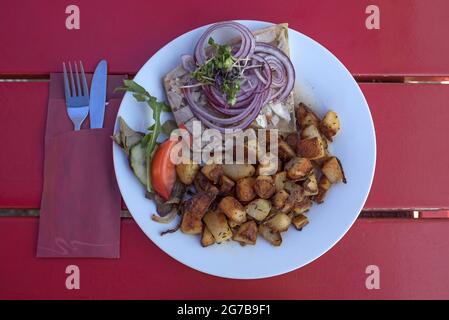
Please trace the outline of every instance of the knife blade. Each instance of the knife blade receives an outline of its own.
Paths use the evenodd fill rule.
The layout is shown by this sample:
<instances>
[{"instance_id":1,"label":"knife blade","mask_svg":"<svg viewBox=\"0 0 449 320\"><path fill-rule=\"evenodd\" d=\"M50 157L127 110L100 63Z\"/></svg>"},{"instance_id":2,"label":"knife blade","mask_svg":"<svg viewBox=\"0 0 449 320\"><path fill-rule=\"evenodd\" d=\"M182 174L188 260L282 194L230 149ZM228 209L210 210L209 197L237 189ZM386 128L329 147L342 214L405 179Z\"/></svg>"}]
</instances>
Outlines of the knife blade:
<instances>
[{"instance_id":1,"label":"knife blade","mask_svg":"<svg viewBox=\"0 0 449 320\"><path fill-rule=\"evenodd\" d=\"M90 98L89 107L90 121L90 125L91 129L99 128L103 127L106 99L107 77L107 60L101 60L97 66L94 73L92 80Z\"/></svg>"}]
</instances>

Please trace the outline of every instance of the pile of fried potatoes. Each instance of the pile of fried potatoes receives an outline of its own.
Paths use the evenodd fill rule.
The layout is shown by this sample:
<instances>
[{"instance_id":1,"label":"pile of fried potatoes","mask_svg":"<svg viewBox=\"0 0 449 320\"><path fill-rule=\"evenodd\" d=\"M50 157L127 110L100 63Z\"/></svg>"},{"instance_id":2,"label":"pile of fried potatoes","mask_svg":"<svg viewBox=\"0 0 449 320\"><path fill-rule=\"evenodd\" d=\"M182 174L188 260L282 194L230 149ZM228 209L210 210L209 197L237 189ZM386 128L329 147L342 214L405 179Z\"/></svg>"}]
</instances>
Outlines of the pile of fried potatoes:
<instances>
[{"instance_id":1,"label":"pile of fried potatoes","mask_svg":"<svg viewBox=\"0 0 449 320\"><path fill-rule=\"evenodd\" d=\"M274 175L263 175L273 163L243 164L213 164L201 166L193 163L176 165L176 169L179 180L186 185L194 185L197 193L183 204L181 230L185 234L201 235L201 243L204 247L225 242L231 239L243 245L256 245L258 234L275 246L280 246L282 242L282 233L287 231L292 224L299 231L309 223L305 213L309 211L314 202L319 204L323 202L327 193L333 184L346 181L341 163L337 158L329 154L328 145L340 131L340 122L337 114L331 110L321 119L303 103L296 107L296 115L299 131L279 138L278 145L278 165Z\"/></svg>"}]
</instances>

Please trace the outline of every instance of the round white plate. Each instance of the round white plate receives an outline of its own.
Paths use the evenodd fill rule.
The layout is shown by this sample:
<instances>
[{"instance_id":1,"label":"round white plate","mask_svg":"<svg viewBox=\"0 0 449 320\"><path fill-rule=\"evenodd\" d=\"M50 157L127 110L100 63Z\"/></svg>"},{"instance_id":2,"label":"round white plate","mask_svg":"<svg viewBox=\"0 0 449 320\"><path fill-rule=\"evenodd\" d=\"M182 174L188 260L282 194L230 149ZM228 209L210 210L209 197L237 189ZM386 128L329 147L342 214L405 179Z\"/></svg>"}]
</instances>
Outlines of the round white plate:
<instances>
[{"instance_id":1,"label":"round white plate","mask_svg":"<svg viewBox=\"0 0 449 320\"><path fill-rule=\"evenodd\" d=\"M124 200L133 217L145 234L161 249L178 261L192 268L209 274L227 278L242 279L258 279L283 274L301 267L315 260L334 246L350 228L362 209L368 195L372 182L375 168L376 152L375 132L368 105L358 85L343 64L323 46L297 31L289 29L291 58L296 70L296 81L302 100L312 105L313 109L321 116L329 109L335 110L340 117L342 129L331 147L331 152L340 159L344 168L348 183L333 186L323 205L314 205L309 214L310 223L301 233L292 228L282 235L283 242L281 247L274 247L259 236L256 246L243 247L232 241L228 243L204 248L200 244L200 237L187 235L179 232L161 237L159 233L169 227L151 221L151 214L155 212L155 205L144 197L144 188L133 175L125 155L118 146L114 145L113 154L116 177ZM208 26L205 26L184 34L169 43L148 60L135 77L135 81L143 86L153 95L163 100L165 96L162 80L165 75L179 64L181 54L192 54L196 41ZM135 130L143 131L151 125L152 119L149 107L135 101L129 92L124 98L118 114ZM239 21L253 30L271 25L271 23L256 21Z\"/></svg>"}]
</instances>

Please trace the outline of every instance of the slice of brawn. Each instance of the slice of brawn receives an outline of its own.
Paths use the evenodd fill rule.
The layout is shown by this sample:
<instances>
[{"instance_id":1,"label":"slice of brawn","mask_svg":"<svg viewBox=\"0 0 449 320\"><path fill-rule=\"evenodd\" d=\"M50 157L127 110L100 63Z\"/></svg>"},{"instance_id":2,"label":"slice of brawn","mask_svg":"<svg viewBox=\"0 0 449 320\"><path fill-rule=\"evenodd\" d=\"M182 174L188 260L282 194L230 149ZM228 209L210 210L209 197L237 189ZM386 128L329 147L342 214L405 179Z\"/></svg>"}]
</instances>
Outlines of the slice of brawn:
<instances>
[{"instance_id":1,"label":"slice of brawn","mask_svg":"<svg viewBox=\"0 0 449 320\"><path fill-rule=\"evenodd\" d=\"M180 59L180 64L166 75L164 79L164 85L167 98L172 110L175 119L178 125L183 124L190 132L192 129L192 124L194 120L198 120L192 112L189 106L183 97L180 87L187 84L190 78L190 73L182 67ZM294 110L294 100L292 92L286 100L272 105L268 105L263 108L258 118L254 121L253 126L267 128L267 129L276 128L285 132L291 132L295 131L295 124L296 118ZM253 31L256 41L270 44L278 48L288 55L290 54L288 34L288 24L284 23L260 29ZM195 101L200 105L207 107L207 100L198 87L193 95ZM238 44L240 38L230 40L229 44ZM288 112L278 112L285 109ZM277 122L272 124L273 119ZM188 51L183 54L190 54ZM264 122L267 124L263 127Z\"/></svg>"}]
</instances>

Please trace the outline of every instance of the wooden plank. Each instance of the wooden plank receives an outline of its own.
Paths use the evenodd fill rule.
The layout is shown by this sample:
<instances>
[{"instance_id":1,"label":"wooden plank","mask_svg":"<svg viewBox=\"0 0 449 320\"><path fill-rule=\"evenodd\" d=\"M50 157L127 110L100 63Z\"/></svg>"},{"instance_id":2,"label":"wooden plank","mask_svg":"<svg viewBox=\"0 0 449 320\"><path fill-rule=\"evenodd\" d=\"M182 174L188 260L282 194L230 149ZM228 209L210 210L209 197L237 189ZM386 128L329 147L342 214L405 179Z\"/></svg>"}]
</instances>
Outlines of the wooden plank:
<instances>
[{"instance_id":1,"label":"wooden plank","mask_svg":"<svg viewBox=\"0 0 449 320\"><path fill-rule=\"evenodd\" d=\"M449 117L445 102L449 100L449 86L438 85L398 84L361 84L370 106L376 128L378 151L377 167L373 187L365 209L373 210L449 208L449 198L446 191L447 182L449 175L449 140L440 138L446 136ZM7 119L3 123L3 147L7 152L0 152L0 208L39 208L42 182L43 140L48 90L48 83L0 83L0 119Z\"/></svg>"},{"instance_id":2,"label":"wooden plank","mask_svg":"<svg viewBox=\"0 0 449 320\"><path fill-rule=\"evenodd\" d=\"M308 266L285 275L263 280L249 281L228 280L206 275L191 269L177 262L157 248L131 220L122 221L121 259L117 260L87 259L35 259L35 251L38 227L38 218L2 218L0 224L0 299L35 299L109 299L116 298L139 299L333 299L390 299L449 298L449 279L447 275L447 262L449 258L449 221L422 220L360 219L343 239L329 252ZM65 290L65 270L68 265L77 265L80 269L80 290ZM380 273L380 290L368 290L365 285L367 277L366 268L371 265L378 266Z\"/></svg>"},{"instance_id":3,"label":"wooden plank","mask_svg":"<svg viewBox=\"0 0 449 320\"><path fill-rule=\"evenodd\" d=\"M376 171L374 181L370 195L366 204L366 208L388 209L409 209L429 208L440 209L449 207L449 199L447 189L447 183L449 175L449 140L444 138L448 133L449 114L446 102L449 98L449 86L443 85L397 84L363 84L361 86L370 106L376 130L378 151Z\"/></svg>"},{"instance_id":4,"label":"wooden plank","mask_svg":"<svg viewBox=\"0 0 449 320\"><path fill-rule=\"evenodd\" d=\"M76 0L80 10L80 30L66 30L65 23L67 2L24 0L3 2L0 23L0 30L4 30L0 50L0 74L44 74L60 70L62 60L82 59L90 71L100 58L108 58L112 72L123 73L134 73L162 46L179 35L198 26L218 21L239 18L280 22L289 22L292 27L317 40L333 52L354 74L409 75L449 75L449 44L446 33L449 2L445 0L432 0L431 4L421 0L379 0L374 2L380 8L380 30L368 30L365 25L367 6L374 3L369 0L347 0L343 2L331 0L312 1L304 0L286 0L275 6L271 0L221 1L211 6L209 0L199 0L180 5L170 1L149 2L144 0L131 0L126 2L115 0Z\"/></svg>"},{"instance_id":5,"label":"wooden plank","mask_svg":"<svg viewBox=\"0 0 449 320\"><path fill-rule=\"evenodd\" d=\"M2 124L2 150L0 154L0 208L39 208L42 189L43 159L44 159L43 150L48 94L48 83L0 83L0 117Z\"/></svg>"}]
</instances>

